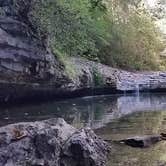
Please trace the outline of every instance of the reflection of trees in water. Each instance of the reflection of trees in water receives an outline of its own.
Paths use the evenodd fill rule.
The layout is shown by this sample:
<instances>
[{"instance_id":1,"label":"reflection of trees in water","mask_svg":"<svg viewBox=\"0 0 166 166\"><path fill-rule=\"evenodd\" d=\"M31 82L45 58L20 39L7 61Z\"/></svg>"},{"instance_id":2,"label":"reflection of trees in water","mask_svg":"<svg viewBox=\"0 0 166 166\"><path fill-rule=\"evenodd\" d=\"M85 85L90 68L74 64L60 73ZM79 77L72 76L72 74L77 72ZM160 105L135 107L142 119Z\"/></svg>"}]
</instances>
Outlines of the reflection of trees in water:
<instances>
[{"instance_id":1,"label":"reflection of trees in water","mask_svg":"<svg viewBox=\"0 0 166 166\"><path fill-rule=\"evenodd\" d=\"M135 112L139 112L160 110L166 110L166 95L156 95L158 94L153 95L143 94L138 97L134 96L126 96L122 97L112 96L102 96L91 98L83 98L73 99L62 101L57 102L34 105L14 107L6 109L7 108L0 108L0 115L1 119L0 121L0 125L16 122L27 121L31 121L47 119L57 117L62 117L68 122L72 124L77 127L89 126L95 129L104 126L108 123L125 116L131 114ZM140 122L140 127L144 122Z\"/></svg>"},{"instance_id":2,"label":"reflection of trees in water","mask_svg":"<svg viewBox=\"0 0 166 166\"><path fill-rule=\"evenodd\" d=\"M166 113L165 111L161 111L159 112L154 112L136 113L127 117L124 117L118 120L118 122L113 124L107 125L107 129L101 129L98 134L99 134L100 132L103 137L107 136L107 138L117 139L121 139L121 138L139 135L152 134L156 134L162 132L163 130L166 131L165 129L166 119ZM143 149L131 148L131 147L114 144L112 145L112 149L114 149L110 155L110 160L108 165L115 166L120 165L120 166L124 165L128 166L133 165L131 166L136 166L140 165L145 166L161 166L161 165L165 166L166 164L166 157L165 152L166 146L166 142L163 141L149 148ZM111 129L116 127L116 131Z\"/></svg>"},{"instance_id":3,"label":"reflection of trees in water","mask_svg":"<svg viewBox=\"0 0 166 166\"><path fill-rule=\"evenodd\" d=\"M57 117L61 117L70 123L77 127L88 126L95 128L97 128L96 133L105 138L110 139L119 139L132 136L139 135L152 134L159 133L163 131L166 132L166 95L149 95L140 95L138 99L134 96L116 97L115 96L88 98L67 100L53 103L47 103L35 105L23 106L15 107L7 109L2 107L0 110L0 125L3 125L9 123L25 121L32 121L45 119ZM111 153L111 158L110 165L114 166L121 165L136 165L153 166L157 166L156 161L161 159L165 160L165 151L166 147L165 144L161 143L149 149L143 150L135 149L128 147L122 147L118 145L112 145L115 153Z\"/></svg>"},{"instance_id":4,"label":"reflection of trees in water","mask_svg":"<svg viewBox=\"0 0 166 166\"><path fill-rule=\"evenodd\" d=\"M166 111L158 111L154 112L139 112L128 115L125 116L108 124L104 127L97 130L96 131L97 134L106 139L118 140L134 136L137 136L150 134L158 134L162 132L166 132ZM133 166L143 165L144 166L158 166L162 165L165 166L166 164L166 154L165 156L166 142L164 141L163 141L149 148L143 149L132 148L124 145L112 144L112 148L113 150L111 154L110 155L110 163L107 165L115 166L119 165L121 166L125 165L128 166L132 165Z\"/></svg>"},{"instance_id":5,"label":"reflection of trees in water","mask_svg":"<svg viewBox=\"0 0 166 166\"><path fill-rule=\"evenodd\" d=\"M166 165L165 150L166 146L165 142L161 142L157 144L156 145L149 148L143 149L132 148L127 146L123 146L116 144L112 144L112 151L110 154L110 158L109 162L107 166L146 166L164 166Z\"/></svg>"},{"instance_id":6,"label":"reflection of trees in water","mask_svg":"<svg viewBox=\"0 0 166 166\"><path fill-rule=\"evenodd\" d=\"M75 126L79 127L88 126L94 128L96 128L104 125L106 121L105 120L109 113L111 113L113 108L115 109L115 108L117 109L116 105L117 101L116 99L106 100L108 99L102 100L93 100L93 102L91 102L89 101L86 106L84 105L76 107L77 109L78 114L77 115L75 118L75 120L72 124Z\"/></svg>"},{"instance_id":7,"label":"reflection of trees in water","mask_svg":"<svg viewBox=\"0 0 166 166\"><path fill-rule=\"evenodd\" d=\"M157 111L155 112L139 112L131 114L127 116L125 116L119 119L117 119L112 122L108 124L104 127L96 130L96 133L99 134L105 138L110 139L122 139L127 138L133 136L148 135L155 134L159 134L162 132L166 131L166 125L165 127L166 121L166 111Z\"/></svg>"},{"instance_id":8,"label":"reflection of trees in water","mask_svg":"<svg viewBox=\"0 0 166 166\"><path fill-rule=\"evenodd\" d=\"M88 126L95 126L95 123L99 123L103 121L104 121L105 115L108 113L112 112L116 106L117 101L117 97L94 97L96 98L75 99L63 101L52 103L47 103L35 105L31 105L23 106L8 108L0 108L0 118L1 116L0 124L1 126L10 123L12 123L24 121L33 121L47 119L57 117L61 117L65 119L68 122L72 124L77 127Z\"/></svg>"}]
</instances>

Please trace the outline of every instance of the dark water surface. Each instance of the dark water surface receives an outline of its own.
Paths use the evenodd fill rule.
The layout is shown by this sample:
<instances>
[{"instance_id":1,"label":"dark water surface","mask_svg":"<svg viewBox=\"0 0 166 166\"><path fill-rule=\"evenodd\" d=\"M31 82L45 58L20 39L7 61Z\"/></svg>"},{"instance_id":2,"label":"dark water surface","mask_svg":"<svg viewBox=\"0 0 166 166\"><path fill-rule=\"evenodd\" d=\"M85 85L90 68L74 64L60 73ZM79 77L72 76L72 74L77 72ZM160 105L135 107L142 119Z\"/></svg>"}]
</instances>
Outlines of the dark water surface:
<instances>
[{"instance_id":1,"label":"dark water surface","mask_svg":"<svg viewBox=\"0 0 166 166\"><path fill-rule=\"evenodd\" d=\"M0 126L16 122L31 121L41 120L51 118L57 117L61 117L71 124L78 128L85 126L88 126L95 129L96 133L105 139L117 140L127 138L133 136L137 136L152 134L158 134L162 132L166 132L166 94L132 94L134 95L118 96L107 96L89 97L73 99L62 101L53 102L41 104L20 106L11 107L7 108L5 107L0 108ZM166 166L166 142L162 142L157 144L150 148L144 149L139 149L133 148L123 145L116 144L112 144L112 150L110 156L110 160L108 166Z\"/></svg>"}]
</instances>

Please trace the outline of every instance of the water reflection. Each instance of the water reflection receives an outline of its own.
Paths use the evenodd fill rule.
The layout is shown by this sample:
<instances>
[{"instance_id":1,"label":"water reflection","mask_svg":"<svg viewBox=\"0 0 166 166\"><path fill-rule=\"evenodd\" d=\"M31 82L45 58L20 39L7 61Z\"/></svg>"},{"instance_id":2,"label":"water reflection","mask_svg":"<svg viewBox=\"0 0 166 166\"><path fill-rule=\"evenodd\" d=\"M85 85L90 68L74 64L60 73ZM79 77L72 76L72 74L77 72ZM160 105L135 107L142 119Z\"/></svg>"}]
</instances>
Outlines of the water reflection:
<instances>
[{"instance_id":1,"label":"water reflection","mask_svg":"<svg viewBox=\"0 0 166 166\"><path fill-rule=\"evenodd\" d=\"M116 144L112 144L112 153L110 154L110 158L109 162L107 166L146 166L166 166L166 156L165 154L166 142L161 142L152 147L147 149L137 149L126 146Z\"/></svg>"},{"instance_id":2,"label":"water reflection","mask_svg":"<svg viewBox=\"0 0 166 166\"><path fill-rule=\"evenodd\" d=\"M133 113L129 115L124 116L118 119L116 119L107 124L106 126L96 129L96 133L103 137L104 139L119 140L135 136L151 135L155 134L159 134L162 132L166 133L166 111L150 111L148 112L139 112Z\"/></svg>"},{"instance_id":3,"label":"water reflection","mask_svg":"<svg viewBox=\"0 0 166 166\"><path fill-rule=\"evenodd\" d=\"M148 112L136 112L129 115L124 116L109 123L105 126L101 128L96 130L96 133L100 135L103 139L118 140L135 136L149 135L154 134L158 134L162 132L166 132L166 111L150 111ZM166 166L166 154L165 156L166 142L164 141L161 142L149 148L144 149L134 148L120 144L116 143L111 144L112 148L111 155L110 153L108 166L125 166L123 165L130 166Z\"/></svg>"},{"instance_id":4,"label":"water reflection","mask_svg":"<svg viewBox=\"0 0 166 166\"><path fill-rule=\"evenodd\" d=\"M63 117L66 121L79 128L84 126L88 126L93 128L97 134L106 139L117 140L134 136L138 135L157 134L162 132L166 132L166 94L138 94L140 95L133 94L135 95L115 96L108 96L90 97L67 100L63 101L40 104L34 105L30 105L8 108L0 108L0 125L6 125L6 124L24 121L31 121L40 120L57 117ZM108 166L166 166L166 157L165 152L166 146L166 142L162 142L152 147L147 149L137 149L129 147L124 145L116 144L112 144L112 149Z\"/></svg>"},{"instance_id":5,"label":"water reflection","mask_svg":"<svg viewBox=\"0 0 166 166\"><path fill-rule=\"evenodd\" d=\"M74 99L56 102L47 103L35 105L29 105L16 107L8 108L0 108L0 124L1 126L7 124L16 122L27 121L31 121L40 120L57 117L61 117L63 118L68 122L72 124L77 127L89 126L92 127L99 127L104 125L102 124L109 122L109 114L113 115L112 114L113 111L116 110L116 104L118 96L112 97L114 96L104 96L100 97L91 97Z\"/></svg>"},{"instance_id":6,"label":"water reflection","mask_svg":"<svg viewBox=\"0 0 166 166\"><path fill-rule=\"evenodd\" d=\"M74 99L56 102L47 103L34 105L30 105L8 108L0 108L0 126L7 124L16 122L41 120L50 118L59 117L63 117L67 121L77 127L81 127L86 126L92 127L94 129L100 128L111 122L115 119L118 119L125 116L135 112L156 111L166 111L166 94L141 94L138 96L133 95L127 96L106 96L90 97Z\"/></svg>"}]
</instances>

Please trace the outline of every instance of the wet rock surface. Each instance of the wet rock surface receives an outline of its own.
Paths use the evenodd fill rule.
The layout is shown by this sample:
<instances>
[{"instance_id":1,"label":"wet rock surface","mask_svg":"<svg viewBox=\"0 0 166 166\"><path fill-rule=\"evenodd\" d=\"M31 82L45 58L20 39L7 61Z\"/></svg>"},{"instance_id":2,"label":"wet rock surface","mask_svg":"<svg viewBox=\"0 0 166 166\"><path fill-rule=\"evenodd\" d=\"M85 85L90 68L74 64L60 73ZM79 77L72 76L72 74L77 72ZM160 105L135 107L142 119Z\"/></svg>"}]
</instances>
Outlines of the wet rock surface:
<instances>
[{"instance_id":1,"label":"wet rock surface","mask_svg":"<svg viewBox=\"0 0 166 166\"><path fill-rule=\"evenodd\" d=\"M105 166L108 152L109 148L107 144L95 135L93 131L89 129L84 129L78 130L69 125L62 119L53 119L39 122L27 123L20 123L7 126L0 128L0 166L25 166L29 165L34 166L80 166Z\"/></svg>"},{"instance_id":2,"label":"wet rock surface","mask_svg":"<svg viewBox=\"0 0 166 166\"><path fill-rule=\"evenodd\" d=\"M166 88L166 72L159 72L161 71L155 72L139 72L135 73L131 72L121 71L118 76L117 83L117 89L124 91L158 91L163 90L163 92Z\"/></svg>"},{"instance_id":3,"label":"wet rock surface","mask_svg":"<svg viewBox=\"0 0 166 166\"><path fill-rule=\"evenodd\" d=\"M78 79L85 74L87 79L84 79L84 83L86 80L86 84L83 84L82 87L92 87L97 89L98 88L106 88L109 93L118 93L127 92L148 91L165 91L166 89L166 72L156 71L158 72L131 72L113 68L110 67L99 63L89 61L84 59L78 58L70 58L70 60L69 60L74 67L75 65L75 70L77 71L76 76L74 81L76 81L75 84L79 86L80 89L81 85L81 79ZM77 88L79 87L75 86L73 86Z\"/></svg>"},{"instance_id":4,"label":"wet rock surface","mask_svg":"<svg viewBox=\"0 0 166 166\"><path fill-rule=\"evenodd\" d=\"M128 138L120 141L118 142L123 143L125 144L132 147L143 148L147 148L163 140L161 136L161 135L151 135L146 136L138 136L130 138Z\"/></svg>"}]
</instances>

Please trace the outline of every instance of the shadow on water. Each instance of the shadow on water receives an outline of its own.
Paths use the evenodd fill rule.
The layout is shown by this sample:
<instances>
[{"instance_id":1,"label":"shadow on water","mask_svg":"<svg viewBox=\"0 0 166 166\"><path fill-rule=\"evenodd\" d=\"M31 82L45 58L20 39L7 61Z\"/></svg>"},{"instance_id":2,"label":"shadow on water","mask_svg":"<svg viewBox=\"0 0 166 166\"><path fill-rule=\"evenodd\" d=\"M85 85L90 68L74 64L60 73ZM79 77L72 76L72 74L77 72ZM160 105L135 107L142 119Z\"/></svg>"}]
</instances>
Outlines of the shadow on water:
<instances>
[{"instance_id":1,"label":"shadow on water","mask_svg":"<svg viewBox=\"0 0 166 166\"><path fill-rule=\"evenodd\" d=\"M138 135L157 134L162 132L166 132L166 94L150 94L146 93L137 95L137 94L121 96L105 96L87 97L67 100L55 102L49 102L41 104L35 105L18 106L6 108L0 108L0 124L1 126L12 123L26 121L33 121L40 120L57 117L61 117L71 124L78 128L85 126L93 128L98 135L105 139L117 140L134 136ZM162 142L150 148L144 149L137 149L126 146L113 143L112 146L113 147L110 156L110 160L108 166L153 166L166 166L166 157L165 152L166 146L166 142Z\"/></svg>"}]
</instances>

